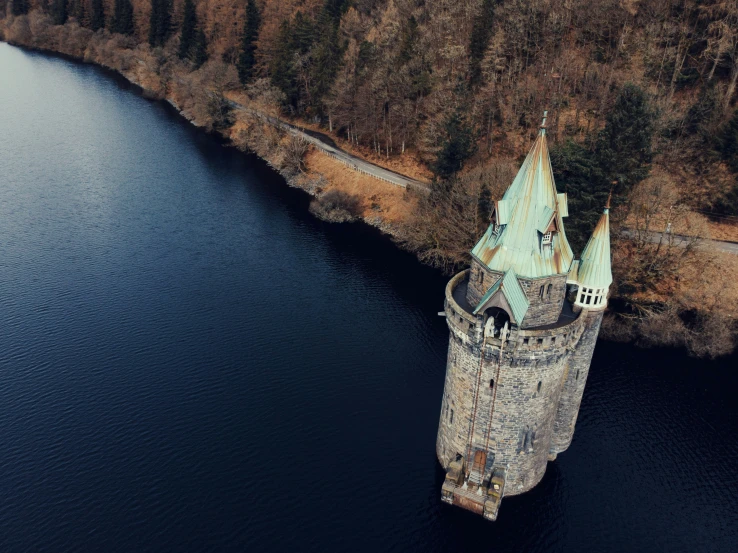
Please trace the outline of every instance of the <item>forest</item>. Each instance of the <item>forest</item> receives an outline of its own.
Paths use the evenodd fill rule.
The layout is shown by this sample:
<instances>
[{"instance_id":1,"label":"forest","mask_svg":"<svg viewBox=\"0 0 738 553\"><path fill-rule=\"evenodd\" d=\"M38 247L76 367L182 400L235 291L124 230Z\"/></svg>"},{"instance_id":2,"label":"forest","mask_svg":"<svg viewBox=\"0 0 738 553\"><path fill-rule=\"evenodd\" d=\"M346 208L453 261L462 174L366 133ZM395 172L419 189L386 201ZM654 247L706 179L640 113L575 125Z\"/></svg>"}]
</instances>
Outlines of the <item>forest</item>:
<instances>
[{"instance_id":1,"label":"forest","mask_svg":"<svg viewBox=\"0 0 738 553\"><path fill-rule=\"evenodd\" d=\"M233 138L244 132L224 100L235 95L260 109L331 135L341 146L371 160L428 182L431 193L403 200L410 206L395 239L425 262L451 273L467 264L470 249L487 224L491 202L501 196L535 136L544 110L548 110L547 134L558 189L569 194L568 235L576 254L582 249L611 190L614 195L615 291L607 331L613 337L653 344L685 345L696 355L717 356L733 350L736 336L736 288L728 277L737 267L734 259L701 246L702 237L738 239L738 9L737 0L541 0L169 0L0 0L0 35L12 42L68 53L127 72L134 63L121 52L136 52L152 68L148 86L166 98L175 87L208 88L201 105L206 125ZM666 229L689 237L686 246L665 235L657 242L650 238ZM347 198L353 212L374 204L365 198ZM295 172L308 171L301 160L307 149L298 149Z\"/></svg>"}]
</instances>

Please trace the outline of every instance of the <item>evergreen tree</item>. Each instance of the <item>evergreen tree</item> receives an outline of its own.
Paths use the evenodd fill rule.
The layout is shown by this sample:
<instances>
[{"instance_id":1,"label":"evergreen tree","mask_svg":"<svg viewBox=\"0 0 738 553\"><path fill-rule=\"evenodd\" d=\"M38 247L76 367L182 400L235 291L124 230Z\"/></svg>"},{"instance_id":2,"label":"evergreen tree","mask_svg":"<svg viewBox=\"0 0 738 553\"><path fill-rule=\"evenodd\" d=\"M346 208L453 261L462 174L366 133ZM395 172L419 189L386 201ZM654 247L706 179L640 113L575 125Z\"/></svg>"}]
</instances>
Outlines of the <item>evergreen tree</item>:
<instances>
[{"instance_id":1,"label":"evergreen tree","mask_svg":"<svg viewBox=\"0 0 738 553\"><path fill-rule=\"evenodd\" d=\"M403 65L412 60L415 46L419 37L418 24L416 19L412 16L411 16L408 21L407 25L403 28L402 33L400 52L398 58L400 65Z\"/></svg>"},{"instance_id":2,"label":"evergreen tree","mask_svg":"<svg viewBox=\"0 0 738 553\"><path fill-rule=\"evenodd\" d=\"M30 6L28 0L12 0L11 13L16 16L27 14L29 10Z\"/></svg>"},{"instance_id":3,"label":"evergreen tree","mask_svg":"<svg viewBox=\"0 0 738 553\"><path fill-rule=\"evenodd\" d=\"M192 49L191 58L195 67L198 68L207 61L208 57L207 52L207 43L205 34L202 28L198 28L195 37L194 45Z\"/></svg>"},{"instance_id":4,"label":"evergreen tree","mask_svg":"<svg viewBox=\"0 0 738 553\"><path fill-rule=\"evenodd\" d=\"M580 251L586 243L599 217L613 183L617 183L618 191L622 194L647 176L650 168L653 125L653 114L650 109L644 92L634 85L625 85L619 94L613 108L606 118L605 127L597 134L593 151L571 141L551 151L555 180L567 193L571 212L577 215L567 221L567 235L575 251Z\"/></svg>"},{"instance_id":5,"label":"evergreen tree","mask_svg":"<svg viewBox=\"0 0 738 553\"><path fill-rule=\"evenodd\" d=\"M276 43L277 45L276 51L271 64L271 83L284 94L286 104L296 108L299 98L299 89L297 84L296 73L293 65L293 61L295 49L295 44L299 38L293 32L293 27L288 20L282 22ZM295 17L295 24L303 17L299 10Z\"/></svg>"},{"instance_id":6,"label":"evergreen tree","mask_svg":"<svg viewBox=\"0 0 738 553\"><path fill-rule=\"evenodd\" d=\"M246 18L241 45L241 50L237 64L239 79L242 84L246 84L253 76L253 70L256 62L255 55L256 49L255 42L258 36L261 20L259 11L254 0L248 0L246 10Z\"/></svg>"},{"instance_id":7,"label":"evergreen tree","mask_svg":"<svg viewBox=\"0 0 738 553\"><path fill-rule=\"evenodd\" d=\"M193 62L195 68L199 68L207 59L207 41L203 30L198 25L196 10L193 0L185 0L183 24L182 25L178 55L182 59L188 59Z\"/></svg>"},{"instance_id":8,"label":"evergreen tree","mask_svg":"<svg viewBox=\"0 0 738 553\"><path fill-rule=\"evenodd\" d=\"M102 0L92 0L91 5L91 12L90 27L92 31L97 31L105 27L105 23L104 4Z\"/></svg>"},{"instance_id":9,"label":"evergreen tree","mask_svg":"<svg viewBox=\"0 0 738 553\"><path fill-rule=\"evenodd\" d=\"M54 0L52 7L52 20L55 25L63 25L67 21L68 15L68 5L67 0Z\"/></svg>"},{"instance_id":10,"label":"evergreen tree","mask_svg":"<svg viewBox=\"0 0 738 553\"><path fill-rule=\"evenodd\" d=\"M197 16L195 6L193 0L185 0L184 6L183 21L181 29L178 56L182 59L188 58L195 41L197 26Z\"/></svg>"},{"instance_id":11,"label":"evergreen tree","mask_svg":"<svg viewBox=\"0 0 738 553\"><path fill-rule=\"evenodd\" d=\"M653 131L653 114L649 106L645 92L634 84L626 84L619 93L613 108L607 115L605 126L598 135L595 147L598 165L608 181L616 181L628 189L648 176L652 156L651 143Z\"/></svg>"},{"instance_id":12,"label":"evergreen tree","mask_svg":"<svg viewBox=\"0 0 738 553\"><path fill-rule=\"evenodd\" d=\"M171 32L171 6L169 0L151 0L151 8L149 32L148 39L150 46L155 47L164 45Z\"/></svg>"},{"instance_id":13,"label":"evergreen tree","mask_svg":"<svg viewBox=\"0 0 738 553\"><path fill-rule=\"evenodd\" d=\"M311 61L310 72L312 85L310 101L313 107L318 111L322 111L322 100L329 92L339 68L343 52L339 40L339 30L337 22L331 16L331 11L325 10L319 18L315 34L319 38L311 49Z\"/></svg>"},{"instance_id":14,"label":"evergreen tree","mask_svg":"<svg viewBox=\"0 0 738 553\"><path fill-rule=\"evenodd\" d=\"M730 120L725 125L718 134L715 140L715 148L732 172L738 173L738 110L736 110Z\"/></svg>"},{"instance_id":15,"label":"evergreen tree","mask_svg":"<svg viewBox=\"0 0 738 553\"><path fill-rule=\"evenodd\" d=\"M442 179L448 179L462 168L464 162L475 153L475 141L472 129L458 110L449 116L444 125L444 136L433 169L435 174Z\"/></svg>"},{"instance_id":16,"label":"evergreen tree","mask_svg":"<svg viewBox=\"0 0 738 553\"><path fill-rule=\"evenodd\" d=\"M127 35L132 35L135 31L133 19L133 9L130 0L115 0L114 9L114 13L111 28L111 32Z\"/></svg>"},{"instance_id":17,"label":"evergreen tree","mask_svg":"<svg viewBox=\"0 0 738 553\"><path fill-rule=\"evenodd\" d=\"M560 146L551 149L551 160L556 184L568 194L569 212L576 215L567 219L565 223L567 237L575 252L581 252L597 222L604 206L611 186L604 177L599 167L594 153L581 145L570 140Z\"/></svg>"},{"instance_id":18,"label":"evergreen tree","mask_svg":"<svg viewBox=\"0 0 738 553\"><path fill-rule=\"evenodd\" d=\"M494 20L494 12L499 0L483 0L480 16L475 20L471 35L470 44L470 84L477 84L481 78L481 64L488 46L491 37Z\"/></svg>"}]
</instances>

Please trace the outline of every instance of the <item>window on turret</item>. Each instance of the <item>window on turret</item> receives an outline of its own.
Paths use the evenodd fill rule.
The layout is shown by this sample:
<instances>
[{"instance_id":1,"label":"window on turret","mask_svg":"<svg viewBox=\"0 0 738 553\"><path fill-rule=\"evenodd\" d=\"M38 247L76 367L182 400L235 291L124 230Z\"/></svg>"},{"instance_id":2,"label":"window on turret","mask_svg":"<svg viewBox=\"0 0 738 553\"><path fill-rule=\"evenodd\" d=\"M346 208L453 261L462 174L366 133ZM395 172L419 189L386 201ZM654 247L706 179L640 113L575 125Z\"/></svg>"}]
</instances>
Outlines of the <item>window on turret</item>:
<instances>
[{"instance_id":1,"label":"window on turret","mask_svg":"<svg viewBox=\"0 0 738 553\"><path fill-rule=\"evenodd\" d=\"M550 282L547 287L547 298L550 299L552 291L552 285Z\"/></svg>"},{"instance_id":2,"label":"window on turret","mask_svg":"<svg viewBox=\"0 0 738 553\"><path fill-rule=\"evenodd\" d=\"M543 300L545 288L545 285L541 285L539 291L539 299Z\"/></svg>"},{"instance_id":3,"label":"window on turret","mask_svg":"<svg viewBox=\"0 0 738 553\"><path fill-rule=\"evenodd\" d=\"M483 284L484 282L484 273L480 268L479 275L479 280L480 284Z\"/></svg>"}]
</instances>

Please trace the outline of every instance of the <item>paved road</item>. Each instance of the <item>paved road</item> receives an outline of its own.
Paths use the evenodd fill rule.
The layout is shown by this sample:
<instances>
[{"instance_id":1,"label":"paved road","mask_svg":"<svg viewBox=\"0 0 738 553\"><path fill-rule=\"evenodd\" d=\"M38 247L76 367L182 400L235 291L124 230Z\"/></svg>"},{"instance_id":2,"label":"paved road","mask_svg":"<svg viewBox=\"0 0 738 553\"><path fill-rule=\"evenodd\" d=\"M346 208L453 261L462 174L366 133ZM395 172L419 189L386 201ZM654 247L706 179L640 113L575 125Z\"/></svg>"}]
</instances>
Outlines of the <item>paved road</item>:
<instances>
[{"instance_id":1,"label":"paved road","mask_svg":"<svg viewBox=\"0 0 738 553\"><path fill-rule=\"evenodd\" d=\"M322 133L298 127L280 119L263 113L231 100L227 100L233 109L247 112L265 121L294 135L302 137L325 153L338 160L355 170L393 184L406 188L414 188L426 192L430 191L427 184L376 165L353 155L341 149L331 137ZM709 243L721 251L738 255L738 243L714 240L701 239L700 242ZM688 237L673 234L673 239L677 245L685 246L690 241ZM664 233L656 232L651 232L649 237L650 241L655 243L662 239ZM620 232L631 238L635 236L635 231L627 229Z\"/></svg>"},{"instance_id":2,"label":"paved road","mask_svg":"<svg viewBox=\"0 0 738 553\"><path fill-rule=\"evenodd\" d=\"M265 114L234 101L228 100L229 105L235 110L244 111L292 134L303 138L325 153L357 171L404 188L412 188L427 192L429 188L428 184L379 166L357 157L343 150L328 136L322 133L298 127L275 117Z\"/></svg>"},{"instance_id":3,"label":"paved road","mask_svg":"<svg viewBox=\"0 0 738 553\"><path fill-rule=\"evenodd\" d=\"M709 244L720 251L738 255L738 243L708 239L698 239L699 244ZM661 240L667 241L666 233L658 232L650 232L647 240L653 243L657 243ZM681 235L672 235L675 244L679 246L686 246L689 242L691 238ZM632 238L636 236L636 231L629 229L620 230L621 234L629 238Z\"/></svg>"}]
</instances>

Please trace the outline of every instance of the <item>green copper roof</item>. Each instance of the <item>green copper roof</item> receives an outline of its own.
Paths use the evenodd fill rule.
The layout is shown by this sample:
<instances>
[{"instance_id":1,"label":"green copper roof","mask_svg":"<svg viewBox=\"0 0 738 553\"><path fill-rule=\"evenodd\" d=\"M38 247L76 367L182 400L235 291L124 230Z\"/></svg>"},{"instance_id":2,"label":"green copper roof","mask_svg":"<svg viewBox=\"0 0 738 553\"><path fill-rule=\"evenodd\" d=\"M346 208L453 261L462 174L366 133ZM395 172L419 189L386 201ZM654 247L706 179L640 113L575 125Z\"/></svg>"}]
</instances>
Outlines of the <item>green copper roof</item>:
<instances>
[{"instance_id":1,"label":"green copper roof","mask_svg":"<svg viewBox=\"0 0 738 553\"><path fill-rule=\"evenodd\" d=\"M556 274L567 273L573 260L573 254L564 233L563 219L568 213L565 194L558 194L556 189L543 127L517 175L500 202L496 202L495 210L498 226L491 225L473 249L472 254L491 270L502 272L512 269L519 275L526 278L538 278ZM552 243L543 244L543 236L549 228L553 228Z\"/></svg>"},{"instance_id":2,"label":"green copper roof","mask_svg":"<svg viewBox=\"0 0 738 553\"><path fill-rule=\"evenodd\" d=\"M512 311L513 319L516 324L520 324L525 316L529 306L529 302L525 293L520 285L514 270L510 269L490 288L480 301L473 313L476 314L484 308L486 303L499 291L503 294Z\"/></svg>"},{"instance_id":3,"label":"green copper roof","mask_svg":"<svg viewBox=\"0 0 738 553\"><path fill-rule=\"evenodd\" d=\"M608 288L612 282L609 223L609 206L603 212L581 256L576 276L574 278L579 285L588 288Z\"/></svg>"}]
</instances>

